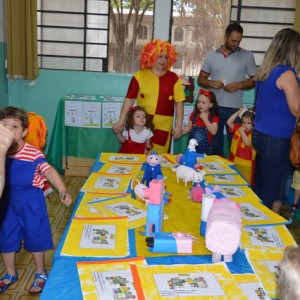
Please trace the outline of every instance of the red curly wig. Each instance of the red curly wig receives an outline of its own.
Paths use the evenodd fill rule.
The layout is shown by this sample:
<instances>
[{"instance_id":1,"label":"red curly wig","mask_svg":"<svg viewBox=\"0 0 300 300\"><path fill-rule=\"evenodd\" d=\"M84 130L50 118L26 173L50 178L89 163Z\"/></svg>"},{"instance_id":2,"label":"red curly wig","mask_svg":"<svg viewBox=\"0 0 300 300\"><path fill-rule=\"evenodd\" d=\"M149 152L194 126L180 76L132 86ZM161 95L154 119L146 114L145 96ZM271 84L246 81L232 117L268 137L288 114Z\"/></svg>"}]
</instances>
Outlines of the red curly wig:
<instances>
[{"instance_id":1,"label":"red curly wig","mask_svg":"<svg viewBox=\"0 0 300 300\"><path fill-rule=\"evenodd\" d=\"M162 54L166 54L168 58L166 69L169 70L176 61L177 57L177 53L174 46L172 46L169 42L156 39L153 39L152 41L146 44L140 54L140 69L144 69L151 68L154 64L158 56Z\"/></svg>"}]
</instances>

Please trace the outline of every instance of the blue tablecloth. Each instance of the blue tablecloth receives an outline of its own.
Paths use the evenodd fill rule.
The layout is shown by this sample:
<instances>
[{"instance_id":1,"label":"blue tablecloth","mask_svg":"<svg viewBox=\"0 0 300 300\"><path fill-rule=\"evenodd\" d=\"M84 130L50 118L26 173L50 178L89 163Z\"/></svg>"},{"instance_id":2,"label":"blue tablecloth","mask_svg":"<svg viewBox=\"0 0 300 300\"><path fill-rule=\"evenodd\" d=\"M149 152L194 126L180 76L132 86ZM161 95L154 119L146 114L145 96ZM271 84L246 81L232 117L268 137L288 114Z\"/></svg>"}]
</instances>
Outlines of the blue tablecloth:
<instances>
[{"instance_id":1,"label":"blue tablecloth","mask_svg":"<svg viewBox=\"0 0 300 300\"><path fill-rule=\"evenodd\" d=\"M80 202L84 194L80 192L75 204L69 221L56 250L53 259L53 265L46 285L40 298L42 300L79 300L83 299L80 284L76 263L80 261L94 261L107 260L106 258L84 257L61 256L61 251L64 244L71 221ZM149 265L160 264L203 264L212 263L212 259L211 255L184 255L181 256L146 257L146 260ZM254 273L250 266L243 250L238 249L238 250L233 257L233 262L226 263L229 269L233 274L244 273ZM134 230L129 230L130 255L127 257L136 257L135 242L135 234ZM91 172L98 171L103 164L99 162L99 156L98 156L92 168Z\"/></svg>"}]
</instances>

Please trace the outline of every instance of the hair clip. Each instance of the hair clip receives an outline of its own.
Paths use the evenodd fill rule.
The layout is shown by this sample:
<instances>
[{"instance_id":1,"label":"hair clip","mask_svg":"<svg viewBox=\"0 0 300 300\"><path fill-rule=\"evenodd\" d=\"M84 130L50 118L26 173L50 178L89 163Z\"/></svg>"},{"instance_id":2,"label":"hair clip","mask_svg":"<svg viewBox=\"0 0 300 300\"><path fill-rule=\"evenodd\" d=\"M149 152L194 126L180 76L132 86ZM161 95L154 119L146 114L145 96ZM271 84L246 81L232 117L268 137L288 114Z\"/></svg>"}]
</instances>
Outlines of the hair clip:
<instances>
[{"instance_id":1,"label":"hair clip","mask_svg":"<svg viewBox=\"0 0 300 300\"><path fill-rule=\"evenodd\" d=\"M207 97L211 98L212 94L209 90L200 89L199 91L199 95L203 94Z\"/></svg>"}]
</instances>

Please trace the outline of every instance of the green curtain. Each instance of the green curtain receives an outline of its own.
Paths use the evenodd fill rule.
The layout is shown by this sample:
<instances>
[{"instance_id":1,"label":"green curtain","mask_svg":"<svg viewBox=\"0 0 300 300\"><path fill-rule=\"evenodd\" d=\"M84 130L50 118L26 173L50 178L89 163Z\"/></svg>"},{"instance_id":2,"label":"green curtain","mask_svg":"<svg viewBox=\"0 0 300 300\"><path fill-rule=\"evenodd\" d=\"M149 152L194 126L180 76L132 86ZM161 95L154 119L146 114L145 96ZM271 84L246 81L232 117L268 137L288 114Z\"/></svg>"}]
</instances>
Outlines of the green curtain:
<instances>
[{"instance_id":1,"label":"green curtain","mask_svg":"<svg viewBox=\"0 0 300 300\"><path fill-rule=\"evenodd\" d=\"M39 73L38 65L37 46L37 0L6 0L6 33L7 55L7 77L13 79L23 79L32 80L37 78Z\"/></svg>"}]
</instances>

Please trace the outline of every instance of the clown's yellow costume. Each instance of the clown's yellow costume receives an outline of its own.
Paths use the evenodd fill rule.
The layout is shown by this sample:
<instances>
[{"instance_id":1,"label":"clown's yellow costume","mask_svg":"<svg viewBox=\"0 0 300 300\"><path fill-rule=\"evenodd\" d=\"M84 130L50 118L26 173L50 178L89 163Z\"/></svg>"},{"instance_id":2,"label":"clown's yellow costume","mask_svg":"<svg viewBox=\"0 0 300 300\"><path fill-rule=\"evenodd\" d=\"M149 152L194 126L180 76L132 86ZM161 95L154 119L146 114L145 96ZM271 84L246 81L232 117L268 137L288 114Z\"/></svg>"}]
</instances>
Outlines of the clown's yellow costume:
<instances>
[{"instance_id":1,"label":"clown's yellow costume","mask_svg":"<svg viewBox=\"0 0 300 300\"><path fill-rule=\"evenodd\" d=\"M170 147L172 135L174 108L176 103L180 103L185 100L185 96L181 81L177 75L169 70L176 60L177 54L173 46L167 42L154 39L145 45L143 50L140 54L140 71L136 72L131 80L126 97L127 100L131 100L131 105L136 98L137 100L137 105L143 107L150 116L155 126L154 135L150 142L154 145L152 150L160 154L170 152ZM157 72L155 64L159 56L164 55L167 59L164 69ZM179 121L181 125L182 120Z\"/></svg>"},{"instance_id":2,"label":"clown's yellow costume","mask_svg":"<svg viewBox=\"0 0 300 300\"><path fill-rule=\"evenodd\" d=\"M137 99L137 105L145 108L146 112L150 115L155 127L154 135L151 141L153 145L152 151L155 151L160 154L169 152L173 124L174 108L174 102L182 102L185 98L185 97L181 81L175 73L168 71L162 76L158 77L149 69L145 69L137 72L132 79L129 86L126 98L133 99Z\"/></svg>"}]
</instances>

